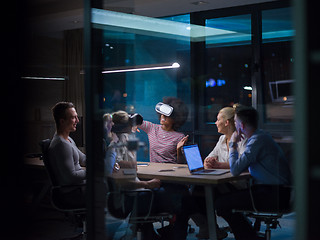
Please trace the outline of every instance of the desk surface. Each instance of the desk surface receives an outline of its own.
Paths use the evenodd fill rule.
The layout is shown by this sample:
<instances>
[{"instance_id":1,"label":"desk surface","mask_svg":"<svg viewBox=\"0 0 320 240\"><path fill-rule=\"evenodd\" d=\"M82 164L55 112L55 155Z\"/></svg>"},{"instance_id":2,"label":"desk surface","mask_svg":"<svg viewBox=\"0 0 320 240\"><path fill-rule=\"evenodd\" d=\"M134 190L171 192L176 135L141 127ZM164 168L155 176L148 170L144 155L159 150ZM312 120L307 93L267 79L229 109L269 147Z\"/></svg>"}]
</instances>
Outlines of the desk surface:
<instances>
[{"instance_id":1,"label":"desk surface","mask_svg":"<svg viewBox=\"0 0 320 240\"><path fill-rule=\"evenodd\" d=\"M43 160L42 160L38 157L34 158L24 158L24 162L25 166L30 167L36 168L45 169L45 166ZM81 167L84 169L86 169L86 167Z\"/></svg>"},{"instance_id":2,"label":"desk surface","mask_svg":"<svg viewBox=\"0 0 320 240\"><path fill-rule=\"evenodd\" d=\"M25 165L29 167L42 168L44 168L44 164L43 160L39 159L41 158L35 157L37 158L25 158L24 161Z\"/></svg>"},{"instance_id":3,"label":"desk surface","mask_svg":"<svg viewBox=\"0 0 320 240\"><path fill-rule=\"evenodd\" d=\"M218 184L226 182L235 181L243 179L248 179L251 175L248 173L244 173L239 176L233 176L230 172L220 175L191 175L186 164L156 163L148 162L143 165L138 165L137 176L141 179L150 179L157 178L163 181L176 182L205 185L210 184ZM34 167L40 168L44 168L44 162L38 158L25 158L25 164ZM122 178L124 177L121 173L115 178L119 177ZM160 171L158 170L174 170L172 171ZM125 176L125 178L132 178L132 176Z\"/></svg>"},{"instance_id":4,"label":"desk surface","mask_svg":"<svg viewBox=\"0 0 320 240\"><path fill-rule=\"evenodd\" d=\"M246 179L250 178L250 173L244 173L238 176L233 176L230 172L220 175L191 175L186 164L181 164L157 163L150 163L144 166L138 165L138 169L137 174L140 179L148 179L157 178L163 181L167 181L173 183L203 185L205 189L205 195L207 212L208 224L210 226L216 226L214 206L214 199L213 197L214 193L213 188L219 184L227 182L237 181L242 179ZM212 240L217 240L216 227L209 227L209 238ZM173 171L158 171L160 170L175 170Z\"/></svg>"},{"instance_id":5,"label":"desk surface","mask_svg":"<svg viewBox=\"0 0 320 240\"><path fill-rule=\"evenodd\" d=\"M203 185L212 184L220 184L226 182L235 181L243 179L246 179L250 177L250 173L244 173L239 176L233 176L230 172L220 175L191 175L186 164L180 164L158 163L154 163L150 162L147 166L138 165L138 169L137 174L140 179L149 179L156 178L165 181L180 183L197 184ZM172 171L158 171L160 170L174 170Z\"/></svg>"}]
</instances>

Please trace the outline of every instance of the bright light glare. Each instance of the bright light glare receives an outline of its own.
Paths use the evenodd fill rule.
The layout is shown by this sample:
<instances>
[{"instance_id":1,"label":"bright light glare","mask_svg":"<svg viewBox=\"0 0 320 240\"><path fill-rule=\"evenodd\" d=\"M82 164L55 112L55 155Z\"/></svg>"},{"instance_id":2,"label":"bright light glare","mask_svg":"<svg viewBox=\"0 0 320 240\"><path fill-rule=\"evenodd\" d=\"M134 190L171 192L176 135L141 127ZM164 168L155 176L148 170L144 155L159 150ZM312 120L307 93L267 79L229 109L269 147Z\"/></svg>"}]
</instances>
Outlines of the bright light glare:
<instances>
[{"instance_id":1,"label":"bright light glare","mask_svg":"<svg viewBox=\"0 0 320 240\"><path fill-rule=\"evenodd\" d=\"M131 68L119 69L113 69L102 71L103 74L114 73L129 72L136 71L140 71L153 70L166 69L179 68L180 66L180 64L176 62L170 65L160 65L158 66L154 65L150 65L149 67L145 65L141 66L135 66Z\"/></svg>"},{"instance_id":2,"label":"bright light glare","mask_svg":"<svg viewBox=\"0 0 320 240\"><path fill-rule=\"evenodd\" d=\"M63 81L67 79L64 77L39 77L27 76L25 77L21 77L22 79L26 79L41 80L54 80Z\"/></svg>"},{"instance_id":3,"label":"bright light glare","mask_svg":"<svg viewBox=\"0 0 320 240\"><path fill-rule=\"evenodd\" d=\"M246 90L252 91L252 87L250 86L244 86L243 89Z\"/></svg>"},{"instance_id":4,"label":"bright light glare","mask_svg":"<svg viewBox=\"0 0 320 240\"><path fill-rule=\"evenodd\" d=\"M180 64L176 62L172 64L172 68L179 68L180 66Z\"/></svg>"}]
</instances>

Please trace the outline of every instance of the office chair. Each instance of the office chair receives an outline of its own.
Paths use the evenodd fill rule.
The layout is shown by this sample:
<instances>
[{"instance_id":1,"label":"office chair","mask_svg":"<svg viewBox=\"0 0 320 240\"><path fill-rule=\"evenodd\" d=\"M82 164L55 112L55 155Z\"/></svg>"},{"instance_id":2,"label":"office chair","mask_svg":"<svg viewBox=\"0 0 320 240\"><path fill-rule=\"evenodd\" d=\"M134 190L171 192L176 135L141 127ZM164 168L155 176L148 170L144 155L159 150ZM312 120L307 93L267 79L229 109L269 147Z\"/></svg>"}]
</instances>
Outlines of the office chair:
<instances>
[{"instance_id":1,"label":"office chair","mask_svg":"<svg viewBox=\"0 0 320 240\"><path fill-rule=\"evenodd\" d=\"M69 205L64 204L63 193L62 195L61 191L69 189L71 190L76 188L77 187L81 188L86 184L76 185L65 185L63 186L59 185L48 160L48 151L51 141L50 139L40 141L40 145L42 152L42 157L49 179L51 183L51 203L53 207L59 211L66 213L70 213L74 215L75 216L80 218L82 222L82 229L83 227L82 233L74 237L64 239L86 239L86 208L82 207L77 207Z\"/></svg>"},{"instance_id":2,"label":"office chair","mask_svg":"<svg viewBox=\"0 0 320 240\"><path fill-rule=\"evenodd\" d=\"M141 240L144 239L142 235L141 228L143 224L159 222L161 223L161 227L164 227L164 222L173 219L174 215L170 213L166 212L158 213L156 215L152 215L151 212L154 198L154 194L152 190L148 189L125 190L117 191L114 188L115 184L113 179L111 177L107 177L108 192L107 197L107 207L110 213L113 217L121 219L126 219L129 215L129 223L133 225L134 227L133 231L136 236L137 240ZM147 214L141 217L137 212L137 204L139 200L139 195L140 193L150 194L150 201L148 205L147 204L148 209ZM133 205L133 209L130 213L125 207L123 201L120 208L115 208L115 199L121 199L124 195L133 197L134 200Z\"/></svg>"},{"instance_id":3,"label":"office chair","mask_svg":"<svg viewBox=\"0 0 320 240\"><path fill-rule=\"evenodd\" d=\"M255 219L254 225L253 226L255 231L258 232L260 231L262 221L266 226L266 228L264 233L260 233L265 239L266 240L271 240L271 229L276 229L278 226L281 227L280 224L279 219L283 217L284 214L288 214L292 212L293 200L293 188L290 186L285 187L285 190L290 191L290 201L286 204L278 207L274 209L257 209L256 206L252 192L252 179L250 179L249 186L249 188L253 210L243 209L239 210L239 209L232 210L235 212L240 212L244 213L247 217Z\"/></svg>"}]
</instances>

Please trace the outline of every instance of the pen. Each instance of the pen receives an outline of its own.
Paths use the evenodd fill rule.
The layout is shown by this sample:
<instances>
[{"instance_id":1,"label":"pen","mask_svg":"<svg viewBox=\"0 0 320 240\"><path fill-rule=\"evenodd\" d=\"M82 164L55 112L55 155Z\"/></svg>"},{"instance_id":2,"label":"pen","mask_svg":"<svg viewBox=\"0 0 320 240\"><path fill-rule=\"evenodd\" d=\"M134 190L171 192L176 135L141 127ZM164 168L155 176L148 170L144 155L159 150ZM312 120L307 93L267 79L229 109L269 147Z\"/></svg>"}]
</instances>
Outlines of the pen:
<instances>
[{"instance_id":1,"label":"pen","mask_svg":"<svg viewBox=\"0 0 320 240\"><path fill-rule=\"evenodd\" d=\"M171 171L176 171L173 169L162 169L158 171L160 172L164 172Z\"/></svg>"}]
</instances>

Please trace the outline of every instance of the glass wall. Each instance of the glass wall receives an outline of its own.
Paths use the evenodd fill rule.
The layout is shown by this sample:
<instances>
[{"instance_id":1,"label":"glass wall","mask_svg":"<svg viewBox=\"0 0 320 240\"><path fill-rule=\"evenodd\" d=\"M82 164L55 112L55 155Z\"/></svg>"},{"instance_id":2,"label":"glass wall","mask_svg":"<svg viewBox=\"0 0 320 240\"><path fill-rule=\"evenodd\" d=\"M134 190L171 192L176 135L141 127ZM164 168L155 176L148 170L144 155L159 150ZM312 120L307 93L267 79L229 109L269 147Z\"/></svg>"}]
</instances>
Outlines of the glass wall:
<instances>
[{"instance_id":1,"label":"glass wall","mask_svg":"<svg viewBox=\"0 0 320 240\"><path fill-rule=\"evenodd\" d=\"M203 57L205 65L201 73L203 73L202 79L203 83L201 88L196 90L202 94L198 94L199 102L198 107L199 118L198 127L205 132L209 130L212 135L215 131L214 122L219 109L224 106L229 106L236 102L247 105L252 105L258 109L260 116L260 126L270 131L274 136L283 135L292 136L292 125L294 112L293 73L293 67L294 61L292 47L295 31L292 24L292 7L273 8L264 6L260 8L246 8L229 11L208 11L197 16L206 27L215 27L236 33L214 39L206 38Z\"/></svg>"},{"instance_id":2,"label":"glass wall","mask_svg":"<svg viewBox=\"0 0 320 240\"><path fill-rule=\"evenodd\" d=\"M217 131L215 124L217 113L223 107L239 103L246 105L257 104L263 127L268 127L270 123L278 125L270 130L282 132L283 126L289 129L293 118L293 110L294 96L291 89L294 81L291 71L294 60L292 56L291 45L294 34L291 22L290 8L271 9L255 8L239 8L239 11L210 11L157 18L125 13L125 8L116 11L106 10L99 6L90 8L90 49L86 72L86 104L87 119L86 130L89 135L92 127L92 136L88 136L87 146L88 156L92 155L96 159L88 167L88 184L97 187L89 181L91 169L93 172L91 176L96 180L98 168L103 176L103 160L96 153L100 143L97 139L102 138L102 114L123 110L129 113L140 113L145 120L158 124L159 119L154 106L168 96L178 97L187 104L189 111L188 119L179 131L190 136L189 143L198 143L203 159L213 149L220 135ZM137 161L150 161L148 149L148 136L142 131L136 133L136 137L147 147L138 150ZM89 139L95 139L92 144ZM97 146L89 146L98 143Z\"/></svg>"},{"instance_id":3,"label":"glass wall","mask_svg":"<svg viewBox=\"0 0 320 240\"><path fill-rule=\"evenodd\" d=\"M293 74L293 67L294 61L292 47L293 38L295 34L292 24L291 8L283 8L279 9L275 9L262 11L262 59L264 95L265 113L266 122L293 122L294 99L293 86L294 81Z\"/></svg>"},{"instance_id":4,"label":"glass wall","mask_svg":"<svg viewBox=\"0 0 320 240\"><path fill-rule=\"evenodd\" d=\"M261 15L261 23L256 19L252 22L253 14L240 14L223 17L201 17L203 24L190 24L190 19L193 13L161 18L154 18L105 10L93 9L93 27L102 30L101 39L101 58L103 70L99 92L97 99L100 113L124 110L130 113L138 112L151 122L159 122L154 109L155 104L167 96L179 97L189 106L190 114L187 122L181 130L190 133L194 136L193 141L201 142L201 131L215 135L217 130L214 125L218 111L225 106L231 106L235 103L250 105L254 102L261 107L262 124L292 122L294 97L292 91L293 79L292 74L293 58L291 48L294 32L291 21L291 7L258 11ZM251 26L261 26L261 42L254 42L252 38L253 31ZM158 66L170 66L174 63L180 64L178 68L153 69ZM147 143L147 137L143 133L138 136ZM253 75L257 68L261 69L261 74ZM201 62L194 64L196 57L201 57ZM253 87L262 97L253 94ZM258 54L261 64L256 61ZM152 69L142 71L138 68ZM135 71L127 70L134 67Z\"/></svg>"},{"instance_id":5,"label":"glass wall","mask_svg":"<svg viewBox=\"0 0 320 240\"><path fill-rule=\"evenodd\" d=\"M102 79L98 102L101 115L104 113L111 113L119 110L123 110L131 114L138 113L142 115L144 119L155 123L159 123L159 119L157 114L154 109L156 104L168 96L177 97L183 100L190 108L191 104L190 69L190 35L190 23L175 22L176 18L172 20L162 19L157 19L114 12L105 10L93 9L93 20L96 27L102 29L101 53L103 70L101 75ZM137 157L141 161L149 161L149 155L140 150ZM148 139L145 132L137 133L137 137L148 146ZM191 117L184 127L190 126ZM120 21L124 21L123 25L119 24Z\"/></svg>"},{"instance_id":6,"label":"glass wall","mask_svg":"<svg viewBox=\"0 0 320 240\"><path fill-rule=\"evenodd\" d=\"M236 16L210 19L206 19L206 27L214 27L232 32L232 34L218 38L206 37L206 68L207 76L205 80L204 98L205 118L207 124L214 124L217 115L220 109L225 106L231 106L235 103L240 103L246 105L251 105L252 92L251 94L251 64L252 60L251 41L251 15L249 14Z\"/></svg>"},{"instance_id":7,"label":"glass wall","mask_svg":"<svg viewBox=\"0 0 320 240\"><path fill-rule=\"evenodd\" d=\"M234 9L230 12L221 10L212 11L196 14L196 21L208 27L213 27L229 31L230 34L218 36L213 39L207 36L203 45L197 46L197 52L205 52L200 56L195 56L202 58L203 62L193 66L199 75L193 76L196 80L194 91L195 101L199 100L195 105L195 140L200 143L201 151L205 154L209 153L210 146L214 146L219 136L214 123L218 112L223 106L231 106L235 103L255 106L259 112L260 120L260 126L268 131L280 142L285 145L289 142L290 147L284 146L286 152L291 152L292 134L292 126L294 110L294 94L292 90L294 81L292 73L294 61L292 49L292 44L295 34L292 24L292 7L273 8L269 6L263 6L257 8L253 7Z\"/></svg>"}]
</instances>

